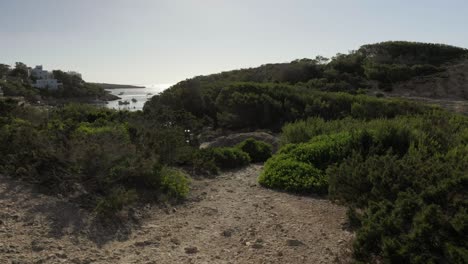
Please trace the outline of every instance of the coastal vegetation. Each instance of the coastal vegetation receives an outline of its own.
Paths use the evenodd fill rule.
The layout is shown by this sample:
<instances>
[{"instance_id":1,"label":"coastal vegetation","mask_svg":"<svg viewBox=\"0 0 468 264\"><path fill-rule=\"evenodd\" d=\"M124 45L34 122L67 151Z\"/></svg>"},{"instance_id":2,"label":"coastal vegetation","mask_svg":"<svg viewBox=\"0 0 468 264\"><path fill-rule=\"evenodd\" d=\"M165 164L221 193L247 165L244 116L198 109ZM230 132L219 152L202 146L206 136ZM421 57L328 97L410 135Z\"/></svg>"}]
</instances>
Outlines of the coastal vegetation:
<instances>
[{"instance_id":1,"label":"coastal vegetation","mask_svg":"<svg viewBox=\"0 0 468 264\"><path fill-rule=\"evenodd\" d=\"M40 88L35 88L34 84L38 79L29 73L30 69L23 63L17 62L14 68L10 68L10 66L5 64L0 64L0 84L5 96L22 97L27 101L32 102L43 101L53 101L58 99L64 101L89 101L99 99L104 101L118 99L118 97L112 95L99 85L85 82L79 75L69 73L59 70L55 70L50 74L61 84L58 89Z\"/></svg>"},{"instance_id":2,"label":"coastal vegetation","mask_svg":"<svg viewBox=\"0 0 468 264\"><path fill-rule=\"evenodd\" d=\"M437 76L445 71L447 66L467 58L467 50L447 45L405 42L385 42L364 46L348 54L338 54L330 60L319 56L314 59L303 59L281 64L270 64L255 68L232 71L185 80L156 96L145 105L144 112L150 116L165 110L176 111L186 125L195 130L205 126L226 130L247 130L266 129L281 133L282 148L266 162L258 181L265 187L307 195L320 195L349 206L349 227L355 229L357 236L354 246L354 256L357 261L399 263L465 263L468 258L466 243L466 199L468 162L467 157L468 117L447 112L437 107L405 100L384 98L381 93L371 94L370 90L390 92L394 85L416 77Z\"/></svg>"},{"instance_id":3,"label":"coastal vegetation","mask_svg":"<svg viewBox=\"0 0 468 264\"><path fill-rule=\"evenodd\" d=\"M20 106L12 99L0 100L0 172L36 184L51 194L70 195L83 206L102 216L114 214L134 203L180 201L187 197L190 183L188 175L215 175L220 171L238 169L251 163L266 162L258 181L263 187L305 195L315 195L348 206L349 228L355 230L354 255L357 262L394 263L465 263L468 258L466 242L467 226L468 117L446 111L436 106L369 93L373 89L380 92L391 90L394 84L416 77L437 75L444 71L446 65L467 57L468 50L446 45L406 42L385 42L364 46L348 54L338 54L331 59L320 57L227 72L185 80L155 96L146 103L143 111L132 112L111 110L87 105L70 104L52 109ZM275 153L270 145L250 138L234 146L199 149L198 136L207 129L217 131L241 131L266 130L280 134L281 148ZM100 92L79 79L58 71L53 74L70 90L54 96L85 96ZM5 92L17 91L20 96L39 91L30 87L20 66L8 71Z\"/></svg>"}]
</instances>

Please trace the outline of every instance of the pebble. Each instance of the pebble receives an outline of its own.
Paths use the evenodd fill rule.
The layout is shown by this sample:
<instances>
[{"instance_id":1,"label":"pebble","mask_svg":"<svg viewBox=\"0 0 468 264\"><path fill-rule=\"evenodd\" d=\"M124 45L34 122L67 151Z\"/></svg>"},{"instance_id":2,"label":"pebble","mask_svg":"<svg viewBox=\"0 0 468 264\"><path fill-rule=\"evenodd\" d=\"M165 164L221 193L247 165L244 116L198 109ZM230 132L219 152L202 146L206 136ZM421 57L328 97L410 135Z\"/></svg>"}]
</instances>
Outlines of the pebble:
<instances>
[{"instance_id":1,"label":"pebble","mask_svg":"<svg viewBox=\"0 0 468 264\"><path fill-rule=\"evenodd\" d=\"M223 236L226 237L231 237L233 232L233 230L231 229L226 229L228 230L224 230L222 233Z\"/></svg>"},{"instance_id":2,"label":"pebble","mask_svg":"<svg viewBox=\"0 0 468 264\"><path fill-rule=\"evenodd\" d=\"M198 253L198 248L196 247L187 247L183 250L185 250L185 253L190 254L194 254Z\"/></svg>"},{"instance_id":3,"label":"pebble","mask_svg":"<svg viewBox=\"0 0 468 264\"><path fill-rule=\"evenodd\" d=\"M286 241L288 246L295 247L299 246L303 246L306 245L302 242L298 240L292 239L290 239Z\"/></svg>"}]
</instances>

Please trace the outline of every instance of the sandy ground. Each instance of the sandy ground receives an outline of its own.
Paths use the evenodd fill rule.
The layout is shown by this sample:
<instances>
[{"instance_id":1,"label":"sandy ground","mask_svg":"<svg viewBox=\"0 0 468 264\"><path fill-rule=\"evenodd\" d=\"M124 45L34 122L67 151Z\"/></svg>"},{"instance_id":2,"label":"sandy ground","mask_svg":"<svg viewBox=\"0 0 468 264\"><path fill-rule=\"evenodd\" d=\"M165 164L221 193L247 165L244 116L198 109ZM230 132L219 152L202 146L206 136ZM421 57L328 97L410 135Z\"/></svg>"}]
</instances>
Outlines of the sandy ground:
<instances>
[{"instance_id":1,"label":"sandy ground","mask_svg":"<svg viewBox=\"0 0 468 264\"><path fill-rule=\"evenodd\" d=\"M225 173L214 179L193 179L191 195L187 201L175 207L148 206L124 215L134 224L106 224L93 220L86 211L63 199L40 194L29 186L0 176L0 263L155 263L341 263L348 263L350 259L350 245L354 235L343 229L346 209L324 199L296 196L261 188L255 181L262 167L257 164L238 171Z\"/></svg>"}]
</instances>

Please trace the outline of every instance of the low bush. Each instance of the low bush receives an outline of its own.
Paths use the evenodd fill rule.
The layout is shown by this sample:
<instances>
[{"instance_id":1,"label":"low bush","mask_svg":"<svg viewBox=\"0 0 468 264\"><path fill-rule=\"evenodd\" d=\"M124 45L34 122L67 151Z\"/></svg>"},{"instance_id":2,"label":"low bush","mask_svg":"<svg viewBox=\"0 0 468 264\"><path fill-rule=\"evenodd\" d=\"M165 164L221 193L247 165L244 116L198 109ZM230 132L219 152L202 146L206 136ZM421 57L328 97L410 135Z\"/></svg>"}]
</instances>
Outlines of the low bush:
<instances>
[{"instance_id":1,"label":"low bush","mask_svg":"<svg viewBox=\"0 0 468 264\"><path fill-rule=\"evenodd\" d=\"M258 162L263 162L270 158L272 154L272 146L262 141L258 141L252 138L250 138L238 144L236 147L245 152L250 156L251 162L257 163Z\"/></svg>"},{"instance_id":2,"label":"low bush","mask_svg":"<svg viewBox=\"0 0 468 264\"><path fill-rule=\"evenodd\" d=\"M193 154L193 157L191 163L193 170L194 173L204 175L214 175L218 174L220 169L219 168L215 163L212 151L209 149L200 149Z\"/></svg>"},{"instance_id":3,"label":"low bush","mask_svg":"<svg viewBox=\"0 0 468 264\"><path fill-rule=\"evenodd\" d=\"M468 119L463 116L437 111L419 115L366 121L346 118L342 120L326 121L316 118L289 124L282 130L286 132L282 138L283 146L278 153L265 163L265 167L258 181L264 186L295 192L299 190L316 191L311 187L313 180L322 179L327 184L329 197L334 200L349 206L348 215L350 227L355 228L357 236L354 245L354 257L360 263L372 263L378 260L387 263L466 263L468 259L468 251L466 246L467 222L468 217L466 200L468 161ZM294 135L299 135L299 140L295 141ZM311 168L316 169L319 173L314 174Z\"/></svg>"},{"instance_id":4,"label":"low bush","mask_svg":"<svg viewBox=\"0 0 468 264\"><path fill-rule=\"evenodd\" d=\"M127 190L122 187L117 187L112 189L109 195L99 199L96 206L94 211L98 216L103 217L108 217L121 210L126 206L133 204L137 200L138 196L135 190Z\"/></svg>"},{"instance_id":5,"label":"low bush","mask_svg":"<svg viewBox=\"0 0 468 264\"><path fill-rule=\"evenodd\" d=\"M248 154L237 148L232 148L226 147L224 148L215 148L211 149L212 154L214 162L219 168L224 169L232 169L242 167L248 165L250 162L250 158Z\"/></svg>"},{"instance_id":6,"label":"low bush","mask_svg":"<svg viewBox=\"0 0 468 264\"><path fill-rule=\"evenodd\" d=\"M250 163L250 158L248 154L238 148L232 147L222 147L216 148L201 149L195 152L194 156L192 160L192 165L194 172L202 174L213 175L219 173L220 170L225 170L238 168L246 166Z\"/></svg>"},{"instance_id":7,"label":"low bush","mask_svg":"<svg viewBox=\"0 0 468 264\"><path fill-rule=\"evenodd\" d=\"M172 168L167 167L163 167L161 171L161 187L164 192L171 198L177 199L177 200L186 198L189 192L189 184L190 182L186 175L180 170Z\"/></svg>"},{"instance_id":8,"label":"low bush","mask_svg":"<svg viewBox=\"0 0 468 264\"><path fill-rule=\"evenodd\" d=\"M353 139L350 133L340 133L331 135L317 136L307 143L303 143L299 144L294 147L290 147L288 152L282 149L281 153L288 153L298 161L310 164L319 169L326 169L328 165L335 163L347 156L350 153Z\"/></svg>"},{"instance_id":9,"label":"low bush","mask_svg":"<svg viewBox=\"0 0 468 264\"><path fill-rule=\"evenodd\" d=\"M270 159L265 163L265 167L258 180L261 185L270 188L302 193L323 193L327 187L327 183L322 171L309 164L295 160L295 158L285 154L279 154Z\"/></svg>"}]
</instances>

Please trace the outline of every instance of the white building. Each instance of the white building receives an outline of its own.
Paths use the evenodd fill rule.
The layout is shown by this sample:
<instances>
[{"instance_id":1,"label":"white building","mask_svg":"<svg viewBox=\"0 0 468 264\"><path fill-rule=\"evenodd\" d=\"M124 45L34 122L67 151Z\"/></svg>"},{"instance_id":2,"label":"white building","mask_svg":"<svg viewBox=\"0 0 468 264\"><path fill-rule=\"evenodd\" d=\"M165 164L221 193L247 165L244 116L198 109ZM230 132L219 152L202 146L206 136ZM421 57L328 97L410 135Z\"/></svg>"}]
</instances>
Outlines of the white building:
<instances>
[{"instance_id":1,"label":"white building","mask_svg":"<svg viewBox=\"0 0 468 264\"><path fill-rule=\"evenodd\" d=\"M48 71L43 70L43 69L42 65L38 65L33 69L31 71L31 77L36 78L36 83L32 85L37 88L44 89L57 90L62 84L58 82L58 80L54 78L52 73Z\"/></svg>"},{"instance_id":2,"label":"white building","mask_svg":"<svg viewBox=\"0 0 468 264\"><path fill-rule=\"evenodd\" d=\"M43 70L43 66L42 65L38 65L33 69L31 71L31 76L35 78L36 79L49 79L53 78L53 74L48 71Z\"/></svg>"},{"instance_id":3,"label":"white building","mask_svg":"<svg viewBox=\"0 0 468 264\"><path fill-rule=\"evenodd\" d=\"M37 88L44 89L57 90L62 84L57 81L59 80L55 79L38 79L35 84L32 85Z\"/></svg>"}]
</instances>

